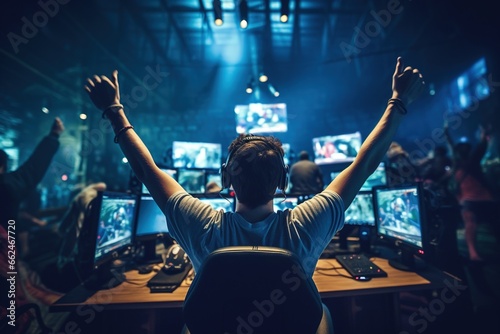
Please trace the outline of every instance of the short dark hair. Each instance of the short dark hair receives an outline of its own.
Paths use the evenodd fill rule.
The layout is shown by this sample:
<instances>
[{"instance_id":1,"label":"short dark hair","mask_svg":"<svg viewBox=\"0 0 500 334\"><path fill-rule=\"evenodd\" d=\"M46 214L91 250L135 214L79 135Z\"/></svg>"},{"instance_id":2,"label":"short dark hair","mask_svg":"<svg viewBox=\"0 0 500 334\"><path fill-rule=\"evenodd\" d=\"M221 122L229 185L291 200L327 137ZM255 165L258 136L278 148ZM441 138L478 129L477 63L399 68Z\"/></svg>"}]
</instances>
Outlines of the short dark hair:
<instances>
[{"instance_id":1,"label":"short dark hair","mask_svg":"<svg viewBox=\"0 0 500 334\"><path fill-rule=\"evenodd\" d=\"M247 136L241 135L233 141L229 147L230 157L226 167L230 175L231 183L236 194L238 201L252 208L265 204L273 199L281 179L287 176L285 174L283 158L284 153L281 141L273 136L258 136L256 140L248 140Z\"/></svg>"},{"instance_id":2,"label":"short dark hair","mask_svg":"<svg viewBox=\"0 0 500 334\"><path fill-rule=\"evenodd\" d=\"M0 149L0 168L3 167L4 167L5 170L7 170L8 161L9 157L7 153L3 150Z\"/></svg>"},{"instance_id":3,"label":"short dark hair","mask_svg":"<svg viewBox=\"0 0 500 334\"><path fill-rule=\"evenodd\" d=\"M308 160L309 158L309 153L306 151L304 150L300 152L299 155L299 160Z\"/></svg>"}]
</instances>

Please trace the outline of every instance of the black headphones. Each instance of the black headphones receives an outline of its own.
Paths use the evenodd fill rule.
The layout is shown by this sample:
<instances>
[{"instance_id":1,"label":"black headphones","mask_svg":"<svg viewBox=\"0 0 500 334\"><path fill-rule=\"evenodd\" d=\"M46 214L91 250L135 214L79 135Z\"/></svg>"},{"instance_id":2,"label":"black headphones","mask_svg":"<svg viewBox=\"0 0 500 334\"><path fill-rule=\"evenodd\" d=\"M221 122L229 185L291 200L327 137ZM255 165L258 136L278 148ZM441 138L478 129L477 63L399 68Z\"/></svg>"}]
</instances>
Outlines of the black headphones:
<instances>
[{"instance_id":1,"label":"black headphones","mask_svg":"<svg viewBox=\"0 0 500 334\"><path fill-rule=\"evenodd\" d=\"M288 177L289 167L285 164L283 155L266 141L265 137L261 136L257 136L250 134L242 138L243 144L238 146L234 148L229 152L225 163L222 164L221 169L221 181L223 189L229 189L231 182L231 172L226 169L233 155L243 146L247 143L253 141L260 141L266 144L266 146L277 153L280 158L281 163L283 168L280 179L278 185L278 189L284 193L288 185Z\"/></svg>"}]
</instances>

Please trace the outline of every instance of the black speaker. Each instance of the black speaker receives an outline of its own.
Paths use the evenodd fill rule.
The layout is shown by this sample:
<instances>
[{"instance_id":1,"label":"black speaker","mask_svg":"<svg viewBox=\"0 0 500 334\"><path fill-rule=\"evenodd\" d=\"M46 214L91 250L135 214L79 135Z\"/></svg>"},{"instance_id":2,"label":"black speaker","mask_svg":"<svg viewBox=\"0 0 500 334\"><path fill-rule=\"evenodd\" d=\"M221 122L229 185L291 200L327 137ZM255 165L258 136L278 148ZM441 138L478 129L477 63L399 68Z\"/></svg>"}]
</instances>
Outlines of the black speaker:
<instances>
[{"instance_id":1,"label":"black speaker","mask_svg":"<svg viewBox=\"0 0 500 334\"><path fill-rule=\"evenodd\" d=\"M260 141L266 144L269 148L278 153L283 168L280 179L278 184L278 188L284 193L288 185L288 180L289 166L285 164L283 155L268 143L265 139L265 137L252 135L248 135L242 138L244 142L243 144L234 149L229 152L225 163L222 164L221 169L221 181L223 189L229 189L231 182L231 171L226 170L228 166L233 154L237 151L248 142L255 141Z\"/></svg>"}]
</instances>

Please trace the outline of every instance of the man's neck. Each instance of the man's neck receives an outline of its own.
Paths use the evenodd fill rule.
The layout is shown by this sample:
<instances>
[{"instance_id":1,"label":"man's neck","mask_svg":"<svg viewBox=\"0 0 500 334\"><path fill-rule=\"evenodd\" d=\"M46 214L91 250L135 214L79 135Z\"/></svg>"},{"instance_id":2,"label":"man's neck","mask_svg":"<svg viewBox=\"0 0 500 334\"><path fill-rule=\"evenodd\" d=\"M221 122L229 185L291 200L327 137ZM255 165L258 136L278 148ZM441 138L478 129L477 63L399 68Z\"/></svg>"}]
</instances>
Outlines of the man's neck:
<instances>
[{"instance_id":1,"label":"man's neck","mask_svg":"<svg viewBox=\"0 0 500 334\"><path fill-rule=\"evenodd\" d=\"M270 214L274 212L273 204L272 200L265 204L259 206L255 208L250 208L246 205L236 200L236 212L240 214L244 219L251 223L255 223L263 220L269 216Z\"/></svg>"}]
</instances>

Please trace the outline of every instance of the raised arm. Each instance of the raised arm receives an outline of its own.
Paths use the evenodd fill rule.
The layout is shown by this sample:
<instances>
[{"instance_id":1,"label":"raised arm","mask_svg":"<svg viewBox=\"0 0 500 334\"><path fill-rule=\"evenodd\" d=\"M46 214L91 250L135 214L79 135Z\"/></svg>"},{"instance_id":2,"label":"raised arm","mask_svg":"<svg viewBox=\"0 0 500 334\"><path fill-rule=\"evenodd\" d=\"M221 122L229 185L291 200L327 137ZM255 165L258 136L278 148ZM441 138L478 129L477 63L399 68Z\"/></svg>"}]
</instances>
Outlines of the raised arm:
<instances>
[{"instance_id":1,"label":"raised arm","mask_svg":"<svg viewBox=\"0 0 500 334\"><path fill-rule=\"evenodd\" d=\"M410 67L403 68L402 58L398 57L392 81L392 96L388 103L385 111L381 118L369 135L363 143L357 156L351 165L348 167L327 186L325 190L333 191L339 194L342 198L346 208L350 205L352 201L369 175L373 173L385 155L402 119L406 113L406 105L409 105L423 91L424 83L421 75L418 70Z\"/></svg>"},{"instance_id":2,"label":"raised arm","mask_svg":"<svg viewBox=\"0 0 500 334\"><path fill-rule=\"evenodd\" d=\"M52 123L50 131L48 135L44 137L36 147L26 162L25 162L15 171L11 173L11 186L16 190L15 195L20 199L24 197L40 183L49 168L50 164L60 145L58 138L64 130L64 124L57 116Z\"/></svg>"},{"instance_id":3,"label":"raised arm","mask_svg":"<svg viewBox=\"0 0 500 334\"><path fill-rule=\"evenodd\" d=\"M148 189L159 207L163 210L169 197L176 192L184 190L175 180L165 173L161 171L155 163L153 158L146 146L134 130L126 116L123 107L120 103L120 98L118 76L118 72L114 71L111 79L105 76L99 76L95 75L91 78L87 79L87 84L85 88L96 107L103 112L103 116L109 120L115 134L115 142L119 144L122 151L128 160L134 172L138 178Z\"/></svg>"}]
</instances>

